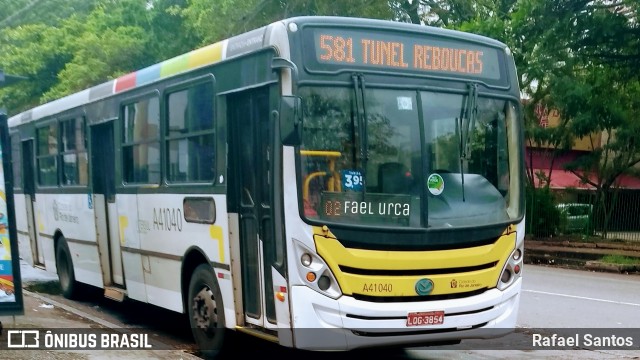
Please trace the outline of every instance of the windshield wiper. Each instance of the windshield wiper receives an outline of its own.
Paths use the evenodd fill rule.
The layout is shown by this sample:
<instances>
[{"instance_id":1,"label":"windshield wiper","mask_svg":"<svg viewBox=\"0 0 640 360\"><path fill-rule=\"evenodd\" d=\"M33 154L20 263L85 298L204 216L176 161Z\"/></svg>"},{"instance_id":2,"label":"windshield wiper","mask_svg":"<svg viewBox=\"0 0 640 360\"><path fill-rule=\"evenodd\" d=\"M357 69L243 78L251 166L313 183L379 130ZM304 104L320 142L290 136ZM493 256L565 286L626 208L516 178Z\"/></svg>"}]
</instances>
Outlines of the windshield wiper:
<instances>
[{"instance_id":1,"label":"windshield wiper","mask_svg":"<svg viewBox=\"0 0 640 360\"><path fill-rule=\"evenodd\" d=\"M459 120L460 131L459 138L460 168L462 192L462 200L465 201L465 197L464 174L467 167L468 169L468 162L471 155L471 137L475 129L475 123L477 115L477 100L478 96L477 89L477 84L473 83L469 83L467 97L466 101L461 111L461 116Z\"/></svg>"},{"instance_id":2,"label":"windshield wiper","mask_svg":"<svg viewBox=\"0 0 640 360\"><path fill-rule=\"evenodd\" d=\"M365 98L365 83L363 74L352 74L352 79L354 83L355 99L356 115L358 131L359 157L359 161L361 168L363 178L366 178L366 169L369 156L368 148L367 125L366 103ZM360 99L363 105L360 108Z\"/></svg>"}]
</instances>

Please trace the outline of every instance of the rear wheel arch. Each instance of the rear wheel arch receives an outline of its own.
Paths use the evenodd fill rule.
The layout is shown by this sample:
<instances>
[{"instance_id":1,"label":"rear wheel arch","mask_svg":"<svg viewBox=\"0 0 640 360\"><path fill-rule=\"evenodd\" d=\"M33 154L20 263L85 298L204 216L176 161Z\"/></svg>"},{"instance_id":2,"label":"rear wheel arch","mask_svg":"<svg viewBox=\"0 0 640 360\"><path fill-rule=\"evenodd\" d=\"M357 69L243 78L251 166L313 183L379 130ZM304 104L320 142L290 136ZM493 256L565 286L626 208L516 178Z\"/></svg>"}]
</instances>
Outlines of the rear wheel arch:
<instances>
[{"instance_id":1,"label":"rear wheel arch","mask_svg":"<svg viewBox=\"0 0 640 360\"><path fill-rule=\"evenodd\" d=\"M197 247L191 247L186 251L182 261L181 276L181 290L183 302L183 312L188 314L188 293L191 276L197 267L202 264L211 264L207 257L201 249Z\"/></svg>"},{"instance_id":2,"label":"rear wheel arch","mask_svg":"<svg viewBox=\"0 0 640 360\"><path fill-rule=\"evenodd\" d=\"M191 327L194 339L205 359L214 359L219 357L225 347L225 342L229 340L229 332L226 328L225 321L224 306L220 287L213 267L200 249L194 249L185 255L182 266L181 283L183 298L183 306Z\"/></svg>"}]
</instances>

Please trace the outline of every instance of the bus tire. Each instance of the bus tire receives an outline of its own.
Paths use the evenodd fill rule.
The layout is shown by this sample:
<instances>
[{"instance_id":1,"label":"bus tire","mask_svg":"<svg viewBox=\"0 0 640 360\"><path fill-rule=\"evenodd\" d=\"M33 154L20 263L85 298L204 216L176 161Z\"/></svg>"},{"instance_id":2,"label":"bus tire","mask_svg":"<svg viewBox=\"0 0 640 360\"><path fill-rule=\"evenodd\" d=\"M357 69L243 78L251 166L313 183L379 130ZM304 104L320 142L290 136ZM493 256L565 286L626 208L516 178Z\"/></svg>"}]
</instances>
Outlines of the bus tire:
<instances>
[{"instance_id":1,"label":"bus tire","mask_svg":"<svg viewBox=\"0 0 640 360\"><path fill-rule=\"evenodd\" d=\"M207 359L215 359L222 351L226 333L224 310L221 293L213 272L212 267L208 264L200 264L193 272L189 283L187 303L189 320L194 339L200 350L200 353Z\"/></svg>"},{"instance_id":2,"label":"bus tire","mask_svg":"<svg viewBox=\"0 0 640 360\"><path fill-rule=\"evenodd\" d=\"M68 299L74 299L77 295L78 284L75 277L72 258L65 238L62 235L58 240L56 248L56 267L60 285L63 296Z\"/></svg>"}]
</instances>

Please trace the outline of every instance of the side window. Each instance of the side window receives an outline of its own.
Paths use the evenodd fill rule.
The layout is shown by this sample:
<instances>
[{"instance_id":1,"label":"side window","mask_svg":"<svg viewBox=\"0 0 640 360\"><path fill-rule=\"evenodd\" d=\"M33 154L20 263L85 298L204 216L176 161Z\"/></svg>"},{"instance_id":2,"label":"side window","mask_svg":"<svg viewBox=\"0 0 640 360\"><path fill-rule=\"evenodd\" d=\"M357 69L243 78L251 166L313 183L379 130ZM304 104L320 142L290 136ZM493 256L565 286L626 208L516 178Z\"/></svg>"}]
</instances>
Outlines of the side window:
<instances>
[{"instance_id":1,"label":"side window","mask_svg":"<svg viewBox=\"0 0 640 360\"><path fill-rule=\"evenodd\" d=\"M158 184L160 181L160 137L159 114L159 99L156 97L149 97L126 105L122 107L123 129L122 147L123 159L123 169L124 181L127 183L147 183Z\"/></svg>"},{"instance_id":2,"label":"side window","mask_svg":"<svg viewBox=\"0 0 640 360\"><path fill-rule=\"evenodd\" d=\"M57 158L59 150L58 147L58 127L57 123L51 123L50 125L37 129L37 160L38 184L41 186L57 186Z\"/></svg>"},{"instance_id":3,"label":"side window","mask_svg":"<svg viewBox=\"0 0 640 360\"><path fill-rule=\"evenodd\" d=\"M23 186L22 181L22 164L21 141L19 133L11 136L11 158L13 178L13 185L14 189L22 189Z\"/></svg>"},{"instance_id":4,"label":"side window","mask_svg":"<svg viewBox=\"0 0 640 360\"><path fill-rule=\"evenodd\" d=\"M166 147L168 155L167 174L167 181L175 183L198 182L211 182L215 175L215 151L214 106L214 94L213 83L208 81L168 94L167 101L168 125L166 129Z\"/></svg>"},{"instance_id":5,"label":"side window","mask_svg":"<svg viewBox=\"0 0 640 360\"><path fill-rule=\"evenodd\" d=\"M61 186L87 185L88 181L88 160L85 142L85 119L82 117L66 120L60 122L61 145L60 162L62 166L62 177Z\"/></svg>"}]
</instances>

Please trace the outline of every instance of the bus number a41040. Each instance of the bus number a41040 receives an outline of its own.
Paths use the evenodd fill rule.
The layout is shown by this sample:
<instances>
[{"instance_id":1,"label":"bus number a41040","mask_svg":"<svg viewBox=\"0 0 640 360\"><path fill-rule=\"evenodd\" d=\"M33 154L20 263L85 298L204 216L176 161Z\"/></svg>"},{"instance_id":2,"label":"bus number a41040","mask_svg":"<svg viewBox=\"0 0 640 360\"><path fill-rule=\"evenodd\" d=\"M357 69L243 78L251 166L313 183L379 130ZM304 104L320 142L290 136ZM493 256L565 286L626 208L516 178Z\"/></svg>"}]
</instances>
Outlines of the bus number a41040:
<instances>
[{"instance_id":1,"label":"bus number a41040","mask_svg":"<svg viewBox=\"0 0 640 360\"><path fill-rule=\"evenodd\" d=\"M154 230L167 231L182 231L183 219L182 210L178 208L153 208L153 226Z\"/></svg>"},{"instance_id":2,"label":"bus number a41040","mask_svg":"<svg viewBox=\"0 0 640 360\"><path fill-rule=\"evenodd\" d=\"M390 283L365 283L363 286L363 290L361 290L365 293L391 293L393 290L393 285Z\"/></svg>"}]
</instances>

